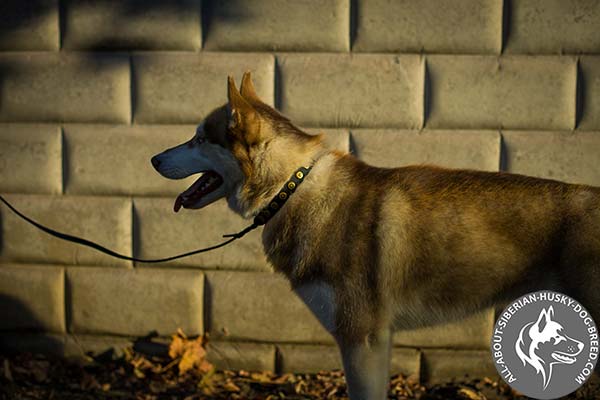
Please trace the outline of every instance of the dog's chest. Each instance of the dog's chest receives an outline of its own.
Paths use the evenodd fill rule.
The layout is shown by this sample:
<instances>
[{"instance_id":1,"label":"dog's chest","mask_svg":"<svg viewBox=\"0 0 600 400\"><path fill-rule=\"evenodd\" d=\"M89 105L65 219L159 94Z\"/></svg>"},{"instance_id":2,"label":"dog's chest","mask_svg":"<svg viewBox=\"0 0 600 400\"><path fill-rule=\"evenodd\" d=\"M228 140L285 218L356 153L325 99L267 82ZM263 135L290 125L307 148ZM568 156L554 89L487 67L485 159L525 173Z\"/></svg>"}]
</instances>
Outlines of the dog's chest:
<instances>
[{"instance_id":1,"label":"dog's chest","mask_svg":"<svg viewBox=\"0 0 600 400\"><path fill-rule=\"evenodd\" d=\"M336 319L335 315L336 311L336 297L335 292L332 286L321 281L313 281L313 282L302 284L295 288L294 291L298 296L307 306L327 331L331 333L335 332L336 322L335 324Z\"/></svg>"}]
</instances>

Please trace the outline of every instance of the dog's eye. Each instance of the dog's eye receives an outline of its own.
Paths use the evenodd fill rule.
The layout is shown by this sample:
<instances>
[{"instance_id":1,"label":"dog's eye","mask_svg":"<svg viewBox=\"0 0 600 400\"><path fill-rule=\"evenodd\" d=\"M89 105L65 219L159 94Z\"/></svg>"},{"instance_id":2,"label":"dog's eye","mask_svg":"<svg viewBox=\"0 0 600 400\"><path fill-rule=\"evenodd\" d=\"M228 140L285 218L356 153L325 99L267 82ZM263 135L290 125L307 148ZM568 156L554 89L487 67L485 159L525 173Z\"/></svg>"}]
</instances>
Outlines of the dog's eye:
<instances>
[{"instance_id":1,"label":"dog's eye","mask_svg":"<svg viewBox=\"0 0 600 400\"><path fill-rule=\"evenodd\" d=\"M559 336L556 336L552 339L554 339L554 343L555 345L557 344L563 340L565 339Z\"/></svg>"}]
</instances>

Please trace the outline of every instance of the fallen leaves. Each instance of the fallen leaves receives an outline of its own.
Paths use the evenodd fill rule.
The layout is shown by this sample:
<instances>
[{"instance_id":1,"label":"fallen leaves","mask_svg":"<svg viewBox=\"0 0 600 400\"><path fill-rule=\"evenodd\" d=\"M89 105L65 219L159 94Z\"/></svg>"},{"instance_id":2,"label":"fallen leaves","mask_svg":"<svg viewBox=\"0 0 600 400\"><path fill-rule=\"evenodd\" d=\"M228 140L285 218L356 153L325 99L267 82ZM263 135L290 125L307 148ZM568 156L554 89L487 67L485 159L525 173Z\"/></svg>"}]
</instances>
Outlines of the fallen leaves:
<instances>
[{"instance_id":1,"label":"fallen leaves","mask_svg":"<svg viewBox=\"0 0 600 400\"><path fill-rule=\"evenodd\" d=\"M4 379L5 379L10 382L14 381L13 380L10 366L10 362L8 359L4 359L3 364L3 371Z\"/></svg>"},{"instance_id":2,"label":"fallen leaves","mask_svg":"<svg viewBox=\"0 0 600 400\"><path fill-rule=\"evenodd\" d=\"M344 400L348 398L344 376L341 371L325 371L314 374L277 374L267 371L217 371L207 360L206 337L188 337L179 329L168 343L157 341L138 343L132 348L124 349L121 357L116 358L106 354L92 357L84 364L63 359L27 354L8 357L0 356L0 400L67 398L74 400L108 399L145 400L179 399L184 400L217 399L244 400L248 399L275 400L323 399ZM425 387L419 381L417 376L406 377L398 375L391 378L388 399L448 400L452 399L473 400L485 400L489 399L514 400L523 398L502 381L489 379L452 382ZM571 395L570 399L590 399L599 387L587 384L584 391ZM140 349L151 350L145 353Z\"/></svg>"},{"instance_id":3,"label":"fallen leaves","mask_svg":"<svg viewBox=\"0 0 600 400\"><path fill-rule=\"evenodd\" d=\"M181 329L178 329L177 333L172 336L172 340L169 349L169 356L177 363L180 376L181 375L193 371L201 376L209 372L214 367L206 360L205 339L206 338L201 336L195 339L188 339Z\"/></svg>"}]
</instances>

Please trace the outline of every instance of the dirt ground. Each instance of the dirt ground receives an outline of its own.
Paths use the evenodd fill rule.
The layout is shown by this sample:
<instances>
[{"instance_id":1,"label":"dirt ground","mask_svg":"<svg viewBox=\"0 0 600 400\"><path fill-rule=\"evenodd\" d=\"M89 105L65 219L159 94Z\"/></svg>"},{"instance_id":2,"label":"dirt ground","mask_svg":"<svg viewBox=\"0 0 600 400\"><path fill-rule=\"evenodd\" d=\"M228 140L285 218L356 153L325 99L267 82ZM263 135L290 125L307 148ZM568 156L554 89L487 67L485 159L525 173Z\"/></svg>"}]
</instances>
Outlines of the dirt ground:
<instances>
[{"instance_id":1,"label":"dirt ground","mask_svg":"<svg viewBox=\"0 0 600 400\"><path fill-rule=\"evenodd\" d=\"M108 362L75 362L63 359L27 354L8 357L0 355L0 399L70 399L77 400L100 399L149 400L170 399L185 400L210 399L347 399L343 374L339 371L297 375L290 374L276 375L267 372L253 373L242 371L209 371L201 375L191 372L180 375L175 365L171 366L163 360L149 359L147 364L138 360L138 367L124 359L113 360ZM395 376L391 381L389 399L421 399L425 400L462 399L478 400L491 399L517 400L525 398L512 391L505 383L487 379L462 382L454 382L426 387L401 376ZM589 384L568 399L600 399L600 386Z\"/></svg>"},{"instance_id":2,"label":"dirt ground","mask_svg":"<svg viewBox=\"0 0 600 400\"><path fill-rule=\"evenodd\" d=\"M342 371L321 372L316 374L291 374L277 375L270 372L219 371L206 361L205 338L188 338L181 332L177 332L165 348L165 354L151 355L142 352L134 347L125 349L118 357L112 352L69 360L62 358L30 354L0 355L0 400L41 399L70 399L75 400L104 399L145 400L252 399L274 400L279 399L348 399ZM454 399L481 400L490 399L507 400L526 399L501 381L486 378L467 381L456 381L425 387L411 377L395 376L390 381L389 399L449 400ZM595 378L567 399L581 399L600 400L600 382Z\"/></svg>"}]
</instances>

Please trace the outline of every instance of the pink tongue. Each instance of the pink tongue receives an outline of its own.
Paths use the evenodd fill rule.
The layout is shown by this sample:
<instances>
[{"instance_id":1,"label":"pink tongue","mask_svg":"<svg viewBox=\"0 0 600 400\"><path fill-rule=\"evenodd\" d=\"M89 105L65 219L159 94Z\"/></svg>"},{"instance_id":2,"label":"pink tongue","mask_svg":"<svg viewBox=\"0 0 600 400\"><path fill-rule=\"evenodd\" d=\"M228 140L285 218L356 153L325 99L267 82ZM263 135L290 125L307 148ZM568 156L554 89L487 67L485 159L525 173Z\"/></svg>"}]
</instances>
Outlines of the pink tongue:
<instances>
[{"instance_id":1,"label":"pink tongue","mask_svg":"<svg viewBox=\"0 0 600 400\"><path fill-rule=\"evenodd\" d=\"M186 201L198 201L200 198L216 189L222 182L222 177L213 171L207 171L188 189L177 196L173 208L175 213L179 211ZM205 184L208 180L209 182L207 186Z\"/></svg>"}]
</instances>

